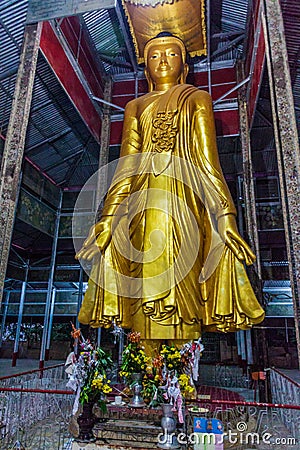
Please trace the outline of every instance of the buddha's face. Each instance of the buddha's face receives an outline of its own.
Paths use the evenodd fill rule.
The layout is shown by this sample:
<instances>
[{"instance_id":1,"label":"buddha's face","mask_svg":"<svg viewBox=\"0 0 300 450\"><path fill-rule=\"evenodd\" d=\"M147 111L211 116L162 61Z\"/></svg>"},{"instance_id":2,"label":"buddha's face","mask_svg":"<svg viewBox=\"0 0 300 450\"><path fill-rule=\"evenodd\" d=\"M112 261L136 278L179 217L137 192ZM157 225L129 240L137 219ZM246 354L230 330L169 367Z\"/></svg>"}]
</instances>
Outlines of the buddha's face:
<instances>
[{"instance_id":1,"label":"buddha's face","mask_svg":"<svg viewBox=\"0 0 300 450\"><path fill-rule=\"evenodd\" d=\"M178 84L180 78L184 70L184 63L182 57L181 47L175 42L173 43L157 43L152 45L148 52L146 64L148 75L156 86L167 84L169 85Z\"/></svg>"}]
</instances>

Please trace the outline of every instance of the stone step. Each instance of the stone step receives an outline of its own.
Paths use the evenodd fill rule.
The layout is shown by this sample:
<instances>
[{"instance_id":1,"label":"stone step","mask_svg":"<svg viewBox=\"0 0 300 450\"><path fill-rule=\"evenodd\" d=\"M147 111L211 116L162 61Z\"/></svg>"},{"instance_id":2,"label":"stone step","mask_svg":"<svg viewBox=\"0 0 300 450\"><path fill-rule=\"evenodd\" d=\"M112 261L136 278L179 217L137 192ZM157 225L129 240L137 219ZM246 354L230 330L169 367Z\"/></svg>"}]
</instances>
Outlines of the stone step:
<instances>
[{"instance_id":1,"label":"stone step","mask_svg":"<svg viewBox=\"0 0 300 450\"><path fill-rule=\"evenodd\" d=\"M149 421L145 422L134 420L110 419L105 422L97 423L93 429L93 434L96 439L95 449L101 448L116 449L120 450L123 449L157 449L157 445L159 441L159 436L163 431L158 422Z\"/></svg>"},{"instance_id":2,"label":"stone step","mask_svg":"<svg viewBox=\"0 0 300 450\"><path fill-rule=\"evenodd\" d=\"M101 423L101 422L96 424L93 429L93 433L97 438L98 434L95 433L102 433L107 431L116 432L129 433L127 432L133 433L154 434L156 435L161 432L162 429L159 423L156 423L151 421L143 422L135 420L126 420L110 419L105 422Z\"/></svg>"}]
</instances>

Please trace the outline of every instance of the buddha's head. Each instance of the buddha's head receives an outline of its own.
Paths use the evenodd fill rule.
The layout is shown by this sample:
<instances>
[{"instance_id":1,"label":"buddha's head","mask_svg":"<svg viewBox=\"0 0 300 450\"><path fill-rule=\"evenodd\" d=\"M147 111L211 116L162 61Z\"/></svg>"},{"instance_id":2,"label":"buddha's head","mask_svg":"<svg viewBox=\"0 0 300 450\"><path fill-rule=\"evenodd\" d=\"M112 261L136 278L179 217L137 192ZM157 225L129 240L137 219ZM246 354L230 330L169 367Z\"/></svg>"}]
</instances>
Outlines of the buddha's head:
<instances>
[{"instance_id":1,"label":"buddha's head","mask_svg":"<svg viewBox=\"0 0 300 450\"><path fill-rule=\"evenodd\" d=\"M150 40L146 43L144 51L145 69L145 73L149 87L149 91L156 90L165 90L177 84L184 84L188 73L188 66L186 63L186 50L183 42L178 38L168 33L160 33L158 36Z\"/></svg>"}]
</instances>

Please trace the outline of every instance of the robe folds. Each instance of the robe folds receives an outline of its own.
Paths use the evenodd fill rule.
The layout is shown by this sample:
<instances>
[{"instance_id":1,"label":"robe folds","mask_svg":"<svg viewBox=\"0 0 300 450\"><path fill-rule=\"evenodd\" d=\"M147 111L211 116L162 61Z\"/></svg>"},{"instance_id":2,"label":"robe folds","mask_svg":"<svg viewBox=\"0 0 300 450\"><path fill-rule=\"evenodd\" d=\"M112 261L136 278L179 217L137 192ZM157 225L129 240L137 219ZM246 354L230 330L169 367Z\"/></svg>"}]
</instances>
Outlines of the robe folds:
<instances>
[{"instance_id":1,"label":"robe folds","mask_svg":"<svg viewBox=\"0 0 300 450\"><path fill-rule=\"evenodd\" d=\"M143 339L197 339L202 330L218 331L231 331L246 329L263 320L264 313L255 296L243 265L222 241L217 231L217 219L225 214L237 214L219 163L212 104L209 94L190 85L177 85L165 92L154 91L132 101L126 106L120 159L104 205L101 221L106 221L111 226L112 237L102 256L94 259L88 286L78 318L81 323L97 327L110 327L113 322L125 328L132 328L140 332Z\"/></svg>"}]
</instances>

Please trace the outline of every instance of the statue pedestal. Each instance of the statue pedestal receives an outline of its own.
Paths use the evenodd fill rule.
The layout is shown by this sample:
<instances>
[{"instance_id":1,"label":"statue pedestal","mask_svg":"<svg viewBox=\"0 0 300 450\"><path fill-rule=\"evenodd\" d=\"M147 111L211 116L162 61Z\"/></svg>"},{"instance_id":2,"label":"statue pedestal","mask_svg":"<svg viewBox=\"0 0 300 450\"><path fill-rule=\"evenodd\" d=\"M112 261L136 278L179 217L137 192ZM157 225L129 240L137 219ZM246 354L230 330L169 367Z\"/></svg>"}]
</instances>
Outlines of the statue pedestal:
<instances>
[{"instance_id":1,"label":"statue pedestal","mask_svg":"<svg viewBox=\"0 0 300 450\"><path fill-rule=\"evenodd\" d=\"M148 421L143 422L134 420L111 419L104 423L99 423L94 426L93 433L98 444L107 442L113 446L108 448L119 448L146 449L146 448L153 449L157 449L158 436L162 431L160 426L155 424L154 422Z\"/></svg>"},{"instance_id":2,"label":"statue pedestal","mask_svg":"<svg viewBox=\"0 0 300 450\"><path fill-rule=\"evenodd\" d=\"M72 450L96 450L100 449L105 450L127 450L157 449L159 434L163 432L160 423L162 412L160 408L156 409L120 407L113 407L108 404L108 412L105 414L99 412L99 421L94 425L93 430L94 442L90 443L82 442L78 440L73 443Z\"/></svg>"},{"instance_id":3,"label":"statue pedestal","mask_svg":"<svg viewBox=\"0 0 300 450\"><path fill-rule=\"evenodd\" d=\"M105 422L96 424L93 429L93 434L95 438L95 442L89 443L77 441L73 442L72 450L98 450L96 449L109 450L117 449L119 450L138 449L157 449L158 437L159 433L162 433L161 426L157 425L150 421L140 422L142 421L115 419L110 419Z\"/></svg>"}]
</instances>

